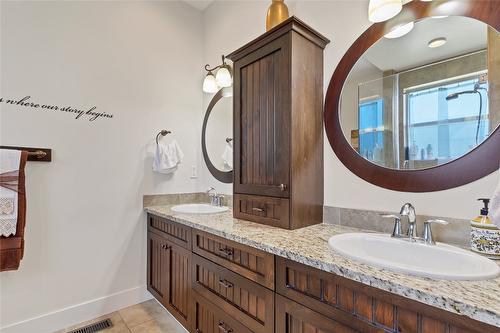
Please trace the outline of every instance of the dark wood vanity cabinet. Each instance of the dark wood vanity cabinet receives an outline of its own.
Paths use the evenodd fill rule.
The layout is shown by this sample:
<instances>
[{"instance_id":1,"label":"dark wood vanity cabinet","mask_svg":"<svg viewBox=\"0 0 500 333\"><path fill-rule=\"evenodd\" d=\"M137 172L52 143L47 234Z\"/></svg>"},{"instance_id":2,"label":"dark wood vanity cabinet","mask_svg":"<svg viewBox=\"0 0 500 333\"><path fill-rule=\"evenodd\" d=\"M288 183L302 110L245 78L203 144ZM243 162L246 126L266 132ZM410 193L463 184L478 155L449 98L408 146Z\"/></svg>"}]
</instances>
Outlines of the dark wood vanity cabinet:
<instances>
[{"instance_id":1,"label":"dark wood vanity cabinet","mask_svg":"<svg viewBox=\"0 0 500 333\"><path fill-rule=\"evenodd\" d=\"M158 217L148 214L148 246L147 287L154 297L192 333L391 333L500 333L500 329L483 323L336 275L229 240Z\"/></svg>"},{"instance_id":2,"label":"dark wood vanity cabinet","mask_svg":"<svg viewBox=\"0 0 500 333\"><path fill-rule=\"evenodd\" d=\"M323 50L328 40L295 17L291 18L229 55L234 64L234 83L233 92L234 114L234 215L239 218L283 228L294 229L322 222L323 188Z\"/></svg>"},{"instance_id":3,"label":"dark wood vanity cabinet","mask_svg":"<svg viewBox=\"0 0 500 333\"><path fill-rule=\"evenodd\" d=\"M147 274L147 288L159 302L172 313L180 323L186 327L188 326L191 288L191 249L187 247L187 244L191 245L191 229L171 221L150 215L148 215ZM186 245L185 247L179 244Z\"/></svg>"}]
</instances>

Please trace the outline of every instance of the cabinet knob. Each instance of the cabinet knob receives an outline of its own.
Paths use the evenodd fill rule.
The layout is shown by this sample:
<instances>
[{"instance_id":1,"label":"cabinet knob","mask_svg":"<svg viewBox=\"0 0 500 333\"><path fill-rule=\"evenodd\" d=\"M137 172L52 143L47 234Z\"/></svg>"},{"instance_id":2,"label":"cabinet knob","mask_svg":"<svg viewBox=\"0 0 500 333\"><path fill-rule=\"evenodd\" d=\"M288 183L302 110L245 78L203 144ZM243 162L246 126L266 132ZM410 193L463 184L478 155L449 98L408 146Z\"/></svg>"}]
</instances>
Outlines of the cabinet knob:
<instances>
[{"instance_id":1,"label":"cabinet knob","mask_svg":"<svg viewBox=\"0 0 500 333\"><path fill-rule=\"evenodd\" d=\"M164 250L166 250L170 249L170 246L165 244L164 244L160 247Z\"/></svg>"},{"instance_id":2,"label":"cabinet knob","mask_svg":"<svg viewBox=\"0 0 500 333\"><path fill-rule=\"evenodd\" d=\"M285 191L287 189L287 185L284 184L280 184L279 187L281 191Z\"/></svg>"}]
</instances>

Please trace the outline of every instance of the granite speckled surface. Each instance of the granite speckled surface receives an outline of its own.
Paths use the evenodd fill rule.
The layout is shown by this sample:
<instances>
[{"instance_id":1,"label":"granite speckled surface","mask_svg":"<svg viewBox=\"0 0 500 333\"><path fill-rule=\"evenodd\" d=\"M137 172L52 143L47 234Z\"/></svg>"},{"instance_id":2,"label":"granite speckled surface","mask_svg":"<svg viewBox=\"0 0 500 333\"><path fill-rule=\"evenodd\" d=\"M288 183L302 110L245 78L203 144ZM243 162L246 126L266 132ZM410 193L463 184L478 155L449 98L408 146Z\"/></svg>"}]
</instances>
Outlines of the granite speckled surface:
<instances>
[{"instance_id":1,"label":"granite speckled surface","mask_svg":"<svg viewBox=\"0 0 500 333\"><path fill-rule=\"evenodd\" d=\"M327 240L332 235L360 230L329 224L322 224L291 231L258 224L232 218L232 211L224 213L206 215L186 214L179 214L171 211L169 206L150 206L144 208L148 212L215 235L247 245L329 272L390 292L433 306L455 313L463 315L488 324L500 327L500 278L483 281L455 281L435 280L396 273L361 263L347 258L335 252L328 247Z\"/></svg>"}]
</instances>

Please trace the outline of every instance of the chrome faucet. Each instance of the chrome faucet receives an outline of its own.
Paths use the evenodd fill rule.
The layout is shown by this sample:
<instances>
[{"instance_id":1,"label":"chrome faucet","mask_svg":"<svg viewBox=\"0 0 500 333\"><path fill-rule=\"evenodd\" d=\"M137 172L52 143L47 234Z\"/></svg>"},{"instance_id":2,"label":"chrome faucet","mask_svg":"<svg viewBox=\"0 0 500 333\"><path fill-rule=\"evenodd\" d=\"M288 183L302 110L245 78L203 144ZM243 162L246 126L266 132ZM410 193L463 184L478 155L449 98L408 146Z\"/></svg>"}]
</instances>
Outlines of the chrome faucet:
<instances>
[{"instance_id":1,"label":"chrome faucet","mask_svg":"<svg viewBox=\"0 0 500 333\"><path fill-rule=\"evenodd\" d=\"M438 224L445 225L449 223L443 220L437 219L433 219L427 220L424 224L424 229L422 237L418 237L416 225L416 214L414 206L410 203L405 203L402 207L399 215L390 214L388 215L381 215L382 217L387 218L393 218L395 223L391 237L400 238L412 241L416 241L424 243L430 245L435 245L435 242L433 238L432 233L431 224ZM402 234L401 219L402 217L406 217L408 224L408 228L406 234L406 236Z\"/></svg>"},{"instance_id":2,"label":"chrome faucet","mask_svg":"<svg viewBox=\"0 0 500 333\"><path fill-rule=\"evenodd\" d=\"M210 199L210 204L213 206L222 206L222 199L225 197L222 195L218 195L214 187L211 187L205 192L209 195Z\"/></svg>"},{"instance_id":3,"label":"chrome faucet","mask_svg":"<svg viewBox=\"0 0 500 333\"><path fill-rule=\"evenodd\" d=\"M406 218L408 222L407 237L411 239L413 239L417 238L416 214L414 206L410 203L405 203L402 207L400 211L400 216L402 217L406 217Z\"/></svg>"}]
</instances>

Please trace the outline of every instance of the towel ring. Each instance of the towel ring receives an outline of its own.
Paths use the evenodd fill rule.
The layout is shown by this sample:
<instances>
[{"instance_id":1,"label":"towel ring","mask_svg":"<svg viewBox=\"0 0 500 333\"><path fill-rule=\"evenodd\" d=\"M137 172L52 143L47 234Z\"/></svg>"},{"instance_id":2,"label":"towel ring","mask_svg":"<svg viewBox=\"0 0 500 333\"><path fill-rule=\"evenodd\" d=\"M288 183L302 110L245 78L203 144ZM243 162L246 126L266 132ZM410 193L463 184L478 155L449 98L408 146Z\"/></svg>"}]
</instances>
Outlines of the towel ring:
<instances>
[{"instance_id":1,"label":"towel ring","mask_svg":"<svg viewBox=\"0 0 500 333\"><path fill-rule=\"evenodd\" d=\"M166 130L162 130L157 134L156 138L156 142L157 146L159 142L158 143L159 137L160 135L165 136L168 134L173 133L170 131Z\"/></svg>"}]
</instances>

